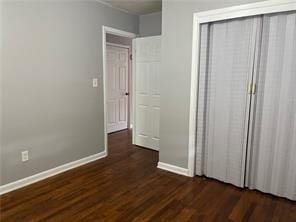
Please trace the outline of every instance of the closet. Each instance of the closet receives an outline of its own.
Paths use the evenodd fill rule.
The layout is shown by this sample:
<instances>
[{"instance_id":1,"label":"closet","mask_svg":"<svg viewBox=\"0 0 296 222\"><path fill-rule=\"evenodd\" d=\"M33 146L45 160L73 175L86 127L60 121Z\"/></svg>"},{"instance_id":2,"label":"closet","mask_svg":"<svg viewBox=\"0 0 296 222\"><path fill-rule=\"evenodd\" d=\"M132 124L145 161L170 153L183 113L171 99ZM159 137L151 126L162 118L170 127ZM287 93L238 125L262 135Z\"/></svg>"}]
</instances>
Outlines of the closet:
<instances>
[{"instance_id":1,"label":"closet","mask_svg":"<svg viewBox=\"0 0 296 222\"><path fill-rule=\"evenodd\" d=\"M202 175L241 187L247 187L291 199L296 201L296 48L296 12L270 14L201 24L199 64L199 76L197 108L196 155L196 175Z\"/></svg>"}]
</instances>

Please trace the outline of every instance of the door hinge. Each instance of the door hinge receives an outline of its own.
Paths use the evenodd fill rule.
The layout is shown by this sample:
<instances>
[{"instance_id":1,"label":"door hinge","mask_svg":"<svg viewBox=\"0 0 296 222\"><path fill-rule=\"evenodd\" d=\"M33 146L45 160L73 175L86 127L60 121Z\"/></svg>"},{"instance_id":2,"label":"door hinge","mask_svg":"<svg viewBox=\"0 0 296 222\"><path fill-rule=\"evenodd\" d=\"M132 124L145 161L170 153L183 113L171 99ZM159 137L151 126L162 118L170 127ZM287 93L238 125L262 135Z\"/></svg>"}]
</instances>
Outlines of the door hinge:
<instances>
[{"instance_id":1,"label":"door hinge","mask_svg":"<svg viewBox=\"0 0 296 222\"><path fill-rule=\"evenodd\" d=\"M132 54L129 54L131 55L129 56L131 61L133 58Z\"/></svg>"}]
</instances>

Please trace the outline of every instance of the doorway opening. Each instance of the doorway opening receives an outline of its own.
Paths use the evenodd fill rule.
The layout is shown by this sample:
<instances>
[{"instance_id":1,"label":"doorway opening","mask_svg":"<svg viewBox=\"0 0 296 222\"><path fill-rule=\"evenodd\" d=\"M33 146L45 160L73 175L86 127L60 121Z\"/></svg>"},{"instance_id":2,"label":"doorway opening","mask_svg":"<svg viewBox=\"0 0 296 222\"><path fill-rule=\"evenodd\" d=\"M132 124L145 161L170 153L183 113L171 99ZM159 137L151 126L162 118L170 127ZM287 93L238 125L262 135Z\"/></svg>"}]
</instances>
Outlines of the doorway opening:
<instances>
[{"instance_id":1,"label":"doorway opening","mask_svg":"<svg viewBox=\"0 0 296 222\"><path fill-rule=\"evenodd\" d=\"M108 147L108 134L124 130L133 128L132 95L133 95L132 88L132 39L136 37L136 34L127 32L109 27L103 26L103 61L104 95L104 108L105 150L107 153Z\"/></svg>"}]
</instances>

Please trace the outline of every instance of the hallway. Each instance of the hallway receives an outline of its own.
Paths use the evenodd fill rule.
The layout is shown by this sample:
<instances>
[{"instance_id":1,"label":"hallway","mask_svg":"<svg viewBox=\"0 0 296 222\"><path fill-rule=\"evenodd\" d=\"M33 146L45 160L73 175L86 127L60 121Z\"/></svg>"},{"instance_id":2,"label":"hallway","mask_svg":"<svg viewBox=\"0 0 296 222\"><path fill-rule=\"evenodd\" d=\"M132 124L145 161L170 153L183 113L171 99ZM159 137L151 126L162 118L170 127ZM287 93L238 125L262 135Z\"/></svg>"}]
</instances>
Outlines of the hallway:
<instances>
[{"instance_id":1,"label":"hallway","mask_svg":"<svg viewBox=\"0 0 296 222\"><path fill-rule=\"evenodd\" d=\"M74 169L7 194L1 197L1 222L11 221L97 221L196 221L282 221L287 222L296 221L296 203L284 199L278 198L255 191L243 190L219 182L214 180L197 177L193 178L188 178L163 171L156 168L158 160L158 152L136 147L131 144L131 131L126 130L109 135L109 155L105 158Z\"/></svg>"}]
</instances>

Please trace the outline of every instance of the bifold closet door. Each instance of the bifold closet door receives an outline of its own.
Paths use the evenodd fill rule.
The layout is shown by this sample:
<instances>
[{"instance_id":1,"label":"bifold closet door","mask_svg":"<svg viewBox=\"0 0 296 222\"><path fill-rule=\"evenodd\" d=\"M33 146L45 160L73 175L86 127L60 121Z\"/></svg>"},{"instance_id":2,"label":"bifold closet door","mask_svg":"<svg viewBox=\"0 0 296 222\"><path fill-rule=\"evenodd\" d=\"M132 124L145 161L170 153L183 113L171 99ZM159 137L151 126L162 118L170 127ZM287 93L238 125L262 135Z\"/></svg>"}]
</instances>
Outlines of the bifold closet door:
<instances>
[{"instance_id":1,"label":"bifold closet door","mask_svg":"<svg viewBox=\"0 0 296 222\"><path fill-rule=\"evenodd\" d=\"M225 21L201 25L201 46L200 59L199 82L197 127L196 172L197 175L203 175L242 187L244 184L246 144L250 98L247 91L248 86L252 79L253 66L255 50L255 45L258 40L258 36L260 25L260 17L249 18Z\"/></svg>"},{"instance_id":2,"label":"bifold closet door","mask_svg":"<svg viewBox=\"0 0 296 222\"><path fill-rule=\"evenodd\" d=\"M254 110L254 117L252 131L252 140L250 144L250 169L248 183L249 187L254 188L266 192L296 200L296 12L287 14L275 14L264 16L263 23L261 54L257 80L258 89L256 95Z\"/></svg>"}]
</instances>

